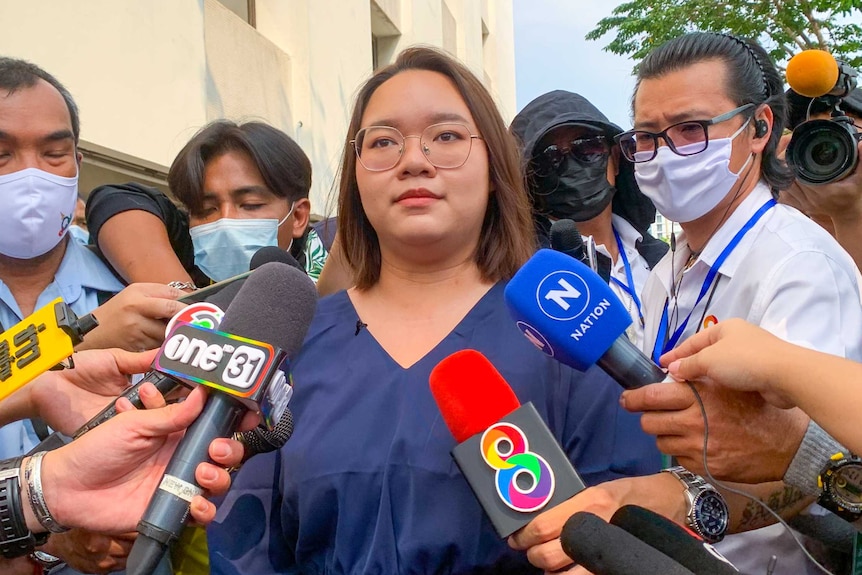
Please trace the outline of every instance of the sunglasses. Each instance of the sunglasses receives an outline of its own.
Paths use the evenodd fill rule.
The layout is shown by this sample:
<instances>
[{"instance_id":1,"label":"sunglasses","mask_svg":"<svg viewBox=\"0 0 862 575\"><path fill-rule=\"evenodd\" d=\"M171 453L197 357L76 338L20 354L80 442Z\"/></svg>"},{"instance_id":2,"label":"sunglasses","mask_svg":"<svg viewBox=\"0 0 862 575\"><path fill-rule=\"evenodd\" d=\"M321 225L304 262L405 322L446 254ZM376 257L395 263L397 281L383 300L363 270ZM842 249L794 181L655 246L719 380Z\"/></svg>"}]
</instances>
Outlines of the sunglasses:
<instances>
[{"instance_id":1,"label":"sunglasses","mask_svg":"<svg viewBox=\"0 0 862 575\"><path fill-rule=\"evenodd\" d=\"M605 160L610 152L610 144L605 135L597 135L592 137L574 139L566 146L550 145L541 152L533 157L531 162L534 173L539 176L546 176L557 171L567 156L570 156L580 163L590 164Z\"/></svg>"}]
</instances>

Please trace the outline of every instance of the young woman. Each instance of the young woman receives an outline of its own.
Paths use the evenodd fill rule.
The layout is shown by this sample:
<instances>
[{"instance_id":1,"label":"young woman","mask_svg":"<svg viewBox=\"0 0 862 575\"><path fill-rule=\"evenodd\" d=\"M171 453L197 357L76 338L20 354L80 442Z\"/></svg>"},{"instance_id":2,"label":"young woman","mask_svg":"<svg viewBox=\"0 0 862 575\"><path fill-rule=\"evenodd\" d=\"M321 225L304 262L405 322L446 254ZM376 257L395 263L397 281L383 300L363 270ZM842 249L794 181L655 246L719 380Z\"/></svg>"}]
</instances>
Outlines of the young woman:
<instances>
[{"instance_id":1,"label":"young woman","mask_svg":"<svg viewBox=\"0 0 862 575\"><path fill-rule=\"evenodd\" d=\"M576 373L538 352L521 334L509 316L503 300L504 283L535 250L529 202L523 188L517 149L487 91L473 74L449 56L429 48L414 48L404 51L393 64L377 72L359 91L343 156L339 192L339 237L356 286L321 300L304 348L293 366L295 434L277 455L252 459L240 472L219 524L209 531L212 573L533 573L524 555L512 550L497 536L449 453L455 444L429 391L429 373L442 359L459 350L476 349L489 357L523 402L532 401L587 483L658 469L658 455L653 444L618 406L619 387L601 372Z\"/></svg>"}]
</instances>

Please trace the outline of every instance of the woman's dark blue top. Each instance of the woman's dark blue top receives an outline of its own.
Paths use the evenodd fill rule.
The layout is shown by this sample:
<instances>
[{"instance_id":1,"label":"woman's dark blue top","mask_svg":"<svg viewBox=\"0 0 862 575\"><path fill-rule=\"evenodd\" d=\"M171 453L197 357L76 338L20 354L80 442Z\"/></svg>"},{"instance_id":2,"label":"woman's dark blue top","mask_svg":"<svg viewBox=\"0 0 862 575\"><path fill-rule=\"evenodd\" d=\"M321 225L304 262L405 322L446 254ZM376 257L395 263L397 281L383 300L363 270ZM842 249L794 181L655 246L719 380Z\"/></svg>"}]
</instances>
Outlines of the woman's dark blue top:
<instances>
[{"instance_id":1,"label":"woman's dark blue top","mask_svg":"<svg viewBox=\"0 0 862 575\"><path fill-rule=\"evenodd\" d=\"M473 348L487 356L509 383L522 403L532 402L588 485L624 476L657 472L661 459L652 438L641 431L637 417L619 408L620 387L596 367L583 374L556 362L535 349L518 330L505 307L502 282L490 289L453 331L422 359L407 369L396 363L367 330L359 328L357 314L345 291L322 299L302 350L293 365L295 394L291 404L296 432L280 452L254 457L239 473L216 521L208 530L212 574L278 573L379 574L532 573L523 553L513 551L496 534L449 453L455 443L429 390L429 374L439 361L459 350Z\"/></svg>"}]
</instances>

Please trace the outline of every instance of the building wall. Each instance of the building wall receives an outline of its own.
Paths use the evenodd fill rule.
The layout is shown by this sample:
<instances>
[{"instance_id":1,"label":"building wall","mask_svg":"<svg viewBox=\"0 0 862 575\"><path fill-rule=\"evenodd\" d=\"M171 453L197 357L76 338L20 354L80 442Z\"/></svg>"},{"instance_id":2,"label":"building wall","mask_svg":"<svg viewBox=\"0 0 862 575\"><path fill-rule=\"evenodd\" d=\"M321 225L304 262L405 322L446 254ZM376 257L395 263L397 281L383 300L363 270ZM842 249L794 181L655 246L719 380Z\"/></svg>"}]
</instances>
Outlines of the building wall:
<instances>
[{"instance_id":1,"label":"building wall","mask_svg":"<svg viewBox=\"0 0 862 575\"><path fill-rule=\"evenodd\" d=\"M0 54L30 60L50 72L68 87L81 108L82 148L86 157L80 189L86 193L96 184L138 179L153 184L163 183L167 168L183 144L206 122L223 116L234 120L263 119L294 137L312 160L314 172L312 198L315 213L322 214L335 210L330 192L344 143L352 100L360 84L372 73L375 60L378 66L390 63L401 49L419 42L447 48L485 80L507 122L515 113L513 30L511 0L255 0L255 28L216 0L88 0L5 0L0 10L4 33L0 35Z\"/></svg>"}]
</instances>

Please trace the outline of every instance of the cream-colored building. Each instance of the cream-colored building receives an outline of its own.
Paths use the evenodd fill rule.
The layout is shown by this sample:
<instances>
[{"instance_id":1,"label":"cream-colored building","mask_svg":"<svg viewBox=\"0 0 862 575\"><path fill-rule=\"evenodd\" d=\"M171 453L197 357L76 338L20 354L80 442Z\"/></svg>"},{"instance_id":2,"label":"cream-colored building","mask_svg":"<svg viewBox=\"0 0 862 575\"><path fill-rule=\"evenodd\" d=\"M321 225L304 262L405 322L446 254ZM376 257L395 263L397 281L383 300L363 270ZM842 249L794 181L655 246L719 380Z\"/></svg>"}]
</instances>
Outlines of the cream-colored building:
<instances>
[{"instance_id":1,"label":"cream-colored building","mask_svg":"<svg viewBox=\"0 0 862 575\"><path fill-rule=\"evenodd\" d=\"M79 189L86 193L98 184L133 180L163 187L171 160L191 135L206 122L219 118L266 120L295 138L312 160L314 174L312 200L315 214L332 213L330 192L345 136L352 99L360 84L378 67L391 62L400 50L412 44L429 44L449 50L485 80L507 121L515 114L515 93L512 0L0 0L0 55L31 60L65 83L79 105L82 123L82 150L86 156Z\"/></svg>"}]
</instances>

